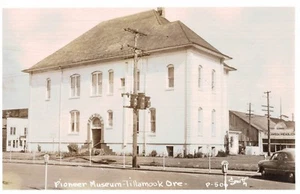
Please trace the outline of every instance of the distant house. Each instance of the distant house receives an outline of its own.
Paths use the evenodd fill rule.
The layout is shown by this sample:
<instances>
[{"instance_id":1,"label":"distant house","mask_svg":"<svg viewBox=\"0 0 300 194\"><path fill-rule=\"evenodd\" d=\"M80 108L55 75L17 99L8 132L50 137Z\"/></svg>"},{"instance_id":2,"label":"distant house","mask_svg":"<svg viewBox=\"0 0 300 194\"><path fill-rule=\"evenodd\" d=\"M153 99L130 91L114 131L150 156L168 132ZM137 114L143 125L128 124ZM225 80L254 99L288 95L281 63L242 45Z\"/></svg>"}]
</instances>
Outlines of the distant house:
<instances>
[{"instance_id":1,"label":"distant house","mask_svg":"<svg viewBox=\"0 0 300 194\"><path fill-rule=\"evenodd\" d=\"M122 108L129 100L125 97L121 97L121 93L133 93L133 50L126 45L134 45L134 34L123 30L129 28L137 30L147 35L138 38L137 47L148 54L138 59L138 76L137 81L138 91L151 97L151 108L147 110L140 110L138 117L138 153L147 155L154 150L160 155L166 151L170 157L183 153L206 152L210 151L216 154L220 150L224 150L224 136L229 129L228 114L227 83L229 72L236 70L223 62L232 59L215 48L180 21L170 22L164 16L164 11L162 9L148 11L106 21L99 24L62 48L30 68L23 71L30 74L30 106L29 123L30 133L28 138L29 150L36 150L39 144L42 150L51 151L67 151L68 144L73 143L80 145L91 143L93 147L117 153L132 153L133 122L132 109Z\"/></svg>"},{"instance_id":2,"label":"distant house","mask_svg":"<svg viewBox=\"0 0 300 194\"><path fill-rule=\"evenodd\" d=\"M2 113L2 139L3 151L20 151L25 149L26 145L26 137L28 133L28 109L11 109L9 110L3 110Z\"/></svg>"},{"instance_id":3,"label":"distant house","mask_svg":"<svg viewBox=\"0 0 300 194\"><path fill-rule=\"evenodd\" d=\"M239 136L239 142L240 146L245 148L248 147L258 147L257 152L262 153L268 152L268 120L266 116L254 115L250 118L250 125L249 122L249 117L246 113L235 111L229 111L229 115L230 131L237 131L241 132ZM285 148L295 148L295 121L286 121L281 119L275 118L270 118L270 125L271 153Z\"/></svg>"}]
</instances>

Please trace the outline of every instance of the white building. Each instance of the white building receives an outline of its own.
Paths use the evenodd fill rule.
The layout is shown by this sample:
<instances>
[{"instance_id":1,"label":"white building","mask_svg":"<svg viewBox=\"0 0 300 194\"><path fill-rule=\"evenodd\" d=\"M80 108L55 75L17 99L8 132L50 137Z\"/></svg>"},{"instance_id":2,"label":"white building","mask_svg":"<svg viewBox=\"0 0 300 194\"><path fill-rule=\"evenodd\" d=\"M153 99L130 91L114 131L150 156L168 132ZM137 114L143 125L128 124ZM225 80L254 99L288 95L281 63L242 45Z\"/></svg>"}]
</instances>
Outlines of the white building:
<instances>
[{"instance_id":1,"label":"white building","mask_svg":"<svg viewBox=\"0 0 300 194\"><path fill-rule=\"evenodd\" d=\"M115 153L123 152L123 144L126 153L132 153L132 110L124 107L128 102L125 96L121 98L121 93L133 93L133 52L127 44L134 45L134 34L127 32L125 28L137 29L148 35L139 37L137 47L145 51L149 55L141 57L138 62L138 79L139 91L151 97L151 109L139 111L139 123L138 146L140 155L143 151L147 155L154 149L160 155L164 150L171 156L180 153L193 153L198 150L205 152L212 149L216 155L218 150L224 150L224 137L229 128L228 112L227 83L229 71L236 70L223 62L231 58L220 52L179 21L171 22L164 18L164 11L153 10L102 22L67 45L30 68L23 71L30 74L30 94L29 123L30 133L28 137L29 149L35 151L40 144L43 150L59 150L66 151L69 143L83 144L92 141L93 146L97 148L111 149Z\"/></svg>"},{"instance_id":2,"label":"white building","mask_svg":"<svg viewBox=\"0 0 300 194\"><path fill-rule=\"evenodd\" d=\"M25 149L26 143L26 136L28 132L28 119L26 118L7 118L7 142L6 151L21 151Z\"/></svg>"}]
</instances>

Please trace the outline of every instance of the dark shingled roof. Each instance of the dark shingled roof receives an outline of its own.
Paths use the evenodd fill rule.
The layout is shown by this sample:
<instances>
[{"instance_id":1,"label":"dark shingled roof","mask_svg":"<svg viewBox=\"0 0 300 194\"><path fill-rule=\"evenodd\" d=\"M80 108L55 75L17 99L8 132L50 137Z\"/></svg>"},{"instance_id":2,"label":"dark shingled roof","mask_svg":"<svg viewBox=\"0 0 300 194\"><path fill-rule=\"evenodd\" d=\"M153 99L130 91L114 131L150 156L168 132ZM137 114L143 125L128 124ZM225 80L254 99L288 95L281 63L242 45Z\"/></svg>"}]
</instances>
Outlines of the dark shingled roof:
<instances>
[{"instance_id":1,"label":"dark shingled roof","mask_svg":"<svg viewBox=\"0 0 300 194\"><path fill-rule=\"evenodd\" d=\"M134 37L131 33L124 31L124 28L133 28L148 35L145 37L141 36L139 38L137 47L149 52L159 49L165 49L183 46L197 45L227 59L230 58L219 51L194 32L185 25L179 21L171 22L160 16L158 14L154 9L136 14L118 18L102 22L65 46L28 69L24 70L24 72L30 72L38 70L44 70L75 65L93 61L99 61L119 57L132 56L133 53L131 49L126 46L127 44L134 45Z\"/></svg>"}]
</instances>

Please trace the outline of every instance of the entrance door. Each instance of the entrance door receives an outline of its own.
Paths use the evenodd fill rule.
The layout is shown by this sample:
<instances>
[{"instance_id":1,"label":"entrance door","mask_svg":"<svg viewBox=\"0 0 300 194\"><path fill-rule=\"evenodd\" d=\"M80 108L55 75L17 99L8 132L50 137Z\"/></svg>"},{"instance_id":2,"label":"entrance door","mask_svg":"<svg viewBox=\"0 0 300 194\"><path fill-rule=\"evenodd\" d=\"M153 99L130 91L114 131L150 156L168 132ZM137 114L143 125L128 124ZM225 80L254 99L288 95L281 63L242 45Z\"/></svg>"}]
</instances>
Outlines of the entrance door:
<instances>
[{"instance_id":1,"label":"entrance door","mask_svg":"<svg viewBox=\"0 0 300 194\"><path fill-rule=\"evenodd\" d=\"M101 148L102 137L101 136L101 123L99 118L94 118L92 124L92 129L91 127L92 132L93 148Z\"/></svg>"}]
</instances>

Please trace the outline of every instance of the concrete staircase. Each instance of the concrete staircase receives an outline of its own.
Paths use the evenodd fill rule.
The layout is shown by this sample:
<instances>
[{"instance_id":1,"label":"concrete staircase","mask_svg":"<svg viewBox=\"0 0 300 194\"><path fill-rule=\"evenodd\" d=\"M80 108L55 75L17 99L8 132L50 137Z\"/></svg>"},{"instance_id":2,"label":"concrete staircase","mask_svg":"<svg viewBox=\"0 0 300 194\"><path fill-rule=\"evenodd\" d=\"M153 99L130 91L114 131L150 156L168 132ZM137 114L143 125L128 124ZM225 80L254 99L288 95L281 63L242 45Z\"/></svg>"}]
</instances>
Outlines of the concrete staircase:
<instances>
[{"instance_id":1,"label":"concrete staircase","mask_svg":"<svg viewBox=\"0 0 300 194\"><path fill-rule=\"evenodd\" d=\"M114 153L113 151L110 147L105 144L107 143L103 143L102 145L101 143L101 147L104 151L106 156L107 155L116 155L115 151Z\"/></svg>"}]
</instances>

